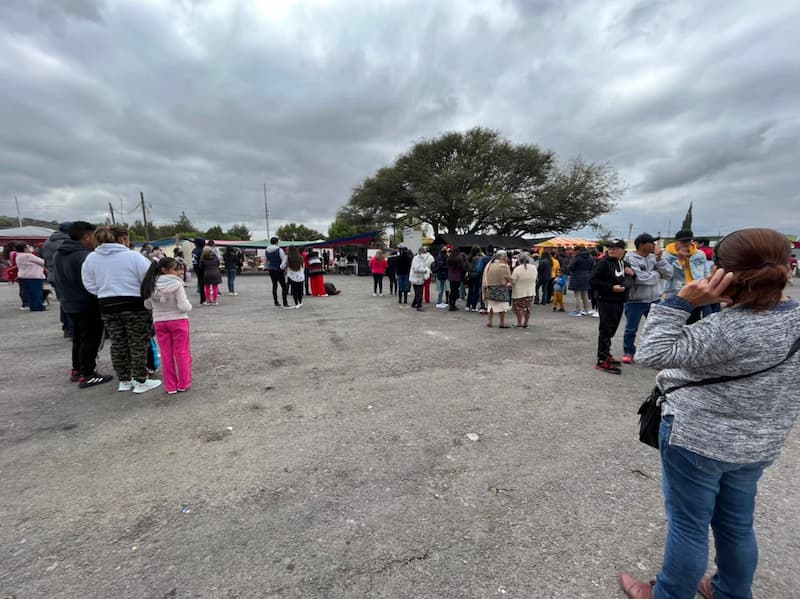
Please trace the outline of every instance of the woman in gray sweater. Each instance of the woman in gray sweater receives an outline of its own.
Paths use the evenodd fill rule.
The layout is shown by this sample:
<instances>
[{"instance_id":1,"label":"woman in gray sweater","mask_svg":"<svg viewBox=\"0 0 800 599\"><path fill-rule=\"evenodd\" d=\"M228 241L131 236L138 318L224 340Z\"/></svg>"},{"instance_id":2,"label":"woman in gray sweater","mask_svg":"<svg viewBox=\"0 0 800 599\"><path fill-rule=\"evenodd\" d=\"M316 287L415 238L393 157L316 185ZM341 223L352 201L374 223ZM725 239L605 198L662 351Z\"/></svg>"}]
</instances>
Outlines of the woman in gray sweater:
<instances>
[{"instance_id":1,"label":"woman in gray sweater","mask_svg":"<svg viewBox=\"0 0 800 599\"><path fill-rule=\"evenodd\" d=\"M664 563L654 582L642 582L624 573L620 578L621 587L632 599L693 598L698 590L707 599L749 598L758 556L753 520L758 479L779 454L800 410L800 351L784 361L800 333L800 303L783 295L789 278L789 246L785 236L770 229L747 229L733 232L718 243L714 258L716 269L711 277L691 282L661 304L652 306L637 359L641 364L662 369L656 379L661 390L696 381L768 371L734 381L679 389L669 394L662 405L662 421L659 440L668 530ZM694 308L719 302L727 304L728 308L688 327L685 323ZM704 576L708 555L708 529L710 525L715 537L717 571L713 577Z\"/></svg>"}]
</instances>

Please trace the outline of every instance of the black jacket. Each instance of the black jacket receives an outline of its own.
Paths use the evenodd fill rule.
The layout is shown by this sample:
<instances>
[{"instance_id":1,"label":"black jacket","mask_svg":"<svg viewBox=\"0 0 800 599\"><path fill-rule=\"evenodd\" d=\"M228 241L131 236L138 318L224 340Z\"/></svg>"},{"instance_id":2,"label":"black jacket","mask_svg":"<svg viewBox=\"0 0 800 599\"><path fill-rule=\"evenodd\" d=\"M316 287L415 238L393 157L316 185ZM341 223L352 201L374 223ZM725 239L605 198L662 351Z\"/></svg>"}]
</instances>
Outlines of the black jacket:
<instances>
[{"instance_id":1,"label":"black jacket","mask_svg":"<svg viewBox=\"0 0 800 599\"><path fill-rule=\"evenodd\" d=\"M410 275L411 263L414 257L407 251L400 253L397 258L396 266L397 270L397 275L404 276Z\"/></svg>"},{"instance_id":2,"label":"black jacket","mask_svg":"<svg viewBox=\"0 0 800 599\"><path fill-rule=\"evenodd\" d=\"M88 292L83 285L81 275L81 267L86 258L92 251L77 241L68 239L63 241L56 251L57 258L55 262L55 275L58 282L61 306L66 314L84 313L99 310L97 297Z\"/></svg>"},{"instance_id":3,"label":"black jacket","mask_svg":"<svg viewBox=\"0 0 800 599\"><path fill-rule=\"evenodd\" d=\"M541 258L537 266L537 275L539 280L545 280L549 281L552 277L552 273L553 265L552 261L548 258Z\"/></svg>"},{"instance_id":4,"label":"black jacket","mask_svg":"<svg viewBox=\"0 0 800 599\"><path fill-rule=\"evenodd\" d=\"M595 297L597 301L618 302L625 302L630 288L632 284L632 278L624 274L625 263L621 260L616 260L606 256L595 265L591 275L591 286ZM625 292L613 292L612 287L616 285L621 285L625 287Z\"/></svg>"}]
</instances>

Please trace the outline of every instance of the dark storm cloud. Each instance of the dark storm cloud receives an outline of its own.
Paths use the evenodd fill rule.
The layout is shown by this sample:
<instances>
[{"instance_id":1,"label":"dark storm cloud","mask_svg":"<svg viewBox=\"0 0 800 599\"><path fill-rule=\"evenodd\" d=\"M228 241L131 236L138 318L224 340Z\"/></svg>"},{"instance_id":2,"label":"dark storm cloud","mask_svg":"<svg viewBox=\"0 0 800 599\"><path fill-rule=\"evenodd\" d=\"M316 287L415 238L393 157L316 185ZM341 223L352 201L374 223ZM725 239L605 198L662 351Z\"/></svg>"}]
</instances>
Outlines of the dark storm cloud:
<instances>
[{"instance_id":1,"label":"dark storm cloud","mask_svg":"<svg viewBox=\"0 0 800 599\"><path fill-rule=\"evenodd\" d=\"M6 92L0 103L0 212L11 213L13 196L19 195L26 217L103 219L109 201L132 208L141 189L157 222L172 221L183 209L199 226L245 222L264 233L262 183L267 182L273 226L294 220L324 231L354 186L419 139L478 125L496 128L513 140L552 149L564 160L579 155L592 161L611 161L630 187L617 212L603 221L619 235L633 222L637 229L662 230L679 221L692 200L697 222L710 231L754 223L800 232L796 170L800 124L795 108L800 97L800 60L793 50L800 14L794 3L608 1L403 2L297 1L280 2L16 0L0 3L0 71Z\"/></svg>"}]
</instances>

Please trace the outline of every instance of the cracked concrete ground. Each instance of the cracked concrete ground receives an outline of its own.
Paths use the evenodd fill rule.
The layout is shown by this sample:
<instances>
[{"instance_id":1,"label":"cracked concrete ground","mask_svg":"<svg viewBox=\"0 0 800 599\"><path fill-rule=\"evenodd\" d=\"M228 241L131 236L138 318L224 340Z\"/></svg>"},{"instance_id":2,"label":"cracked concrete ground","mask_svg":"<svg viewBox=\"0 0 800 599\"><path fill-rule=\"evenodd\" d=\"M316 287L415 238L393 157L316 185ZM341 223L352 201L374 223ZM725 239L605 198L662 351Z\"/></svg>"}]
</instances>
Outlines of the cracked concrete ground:
<instances>
[{"instance_id":1,"label":"cracked concrete ground","mask_svg":"<svg viewBox=\"0 0 800 599\"><path fill-rule=\"evenodd\" d=\"M557 314L536 305L530 329L487 329L478 313L402 309L391 297L372 298L369 278L332 277L342 296L308 299L301 310L273 309L265 276L240 277L238 297L222 297L219 307L195 307L191 317L195 385L189 393L167 397L161 389L142 395L117 393L115 383L83 390L69 383L69 342L61 337L56 307L45 313L19 312L15 287L0 286L0 477L0 597L104 597L125 598L200 597L351 598L620 597L615 576L624 569L646 578L658 572L665 532L657 452L636 441L636 410L655 373L634 365L617 377L592 369L597 321ZM756 516L762 556L754 595L767 598L796 596L800 575L800 440L795 430L781 459L764 476ZM100 366L111 372L107 347Z\"/></svg>"}]
</instances>

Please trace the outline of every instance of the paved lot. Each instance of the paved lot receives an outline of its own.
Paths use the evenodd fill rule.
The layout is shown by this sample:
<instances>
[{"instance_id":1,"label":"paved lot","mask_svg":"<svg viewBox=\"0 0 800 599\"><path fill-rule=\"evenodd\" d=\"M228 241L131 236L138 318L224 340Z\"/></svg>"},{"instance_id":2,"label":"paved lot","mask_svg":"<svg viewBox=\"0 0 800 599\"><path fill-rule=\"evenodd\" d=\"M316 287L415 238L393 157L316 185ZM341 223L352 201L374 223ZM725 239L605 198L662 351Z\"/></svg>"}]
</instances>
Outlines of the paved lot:
<instances>
[{"instance_id":1,"label":"paved lot","mask_svg":"<svg viewBox=\"0 0 800 599\"><path fill-rule=\"evenodd\" d=\"M116 383L84 390L69 384L69 342L60 336L56 305L47 313L19 312L15 288L0 284L0 597L207 597L356 598L617 597L616 572L627 569L647 577L658 571L665 532L657 452L637 443L635 411L655 372L627 366L621 378L592 370L597 321L557 314L536 306L530 329L488 329L477 313L400 309L392 297L372 298L368 278L330 277L345 292L339 297L309 298L301 310L273 309L264 276L241 277L239 297L222 297L219 307L195 307L191 317L195 384L189 394L167 397L160 389L141 396L116 393ZM800 439L795 431L783 456L762 480L757 519L762 554L755 595L767 598L797 596L800 579ZM102 367L111 372L107 349L103 350Z\"/></svg>"}]
</instances>

